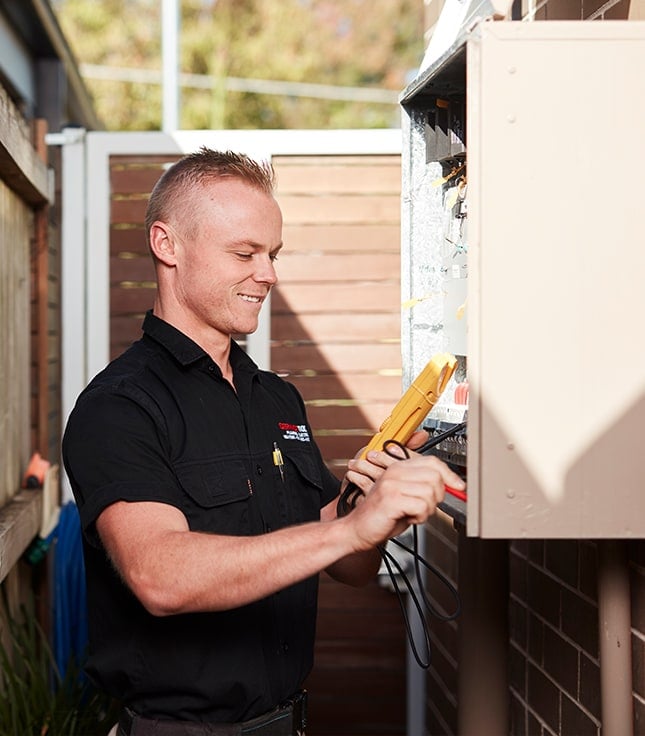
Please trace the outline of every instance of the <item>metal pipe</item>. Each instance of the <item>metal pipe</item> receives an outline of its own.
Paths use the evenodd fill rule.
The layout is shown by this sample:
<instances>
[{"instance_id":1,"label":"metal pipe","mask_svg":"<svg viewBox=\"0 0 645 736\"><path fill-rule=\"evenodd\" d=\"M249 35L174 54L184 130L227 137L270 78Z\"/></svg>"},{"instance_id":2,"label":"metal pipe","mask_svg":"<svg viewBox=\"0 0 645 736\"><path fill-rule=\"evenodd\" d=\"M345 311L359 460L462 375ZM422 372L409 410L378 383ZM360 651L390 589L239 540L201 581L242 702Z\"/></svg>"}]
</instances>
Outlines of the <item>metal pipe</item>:
<instances>
[{"instance_id":1,"label":"metal pipe","mask_svg":"<svg viewBox=\"0 0 645 736\"><path fill-rule=\"evenodd\" d=\"M629 570L626 543L619 540L603 540L598 543L598 604L599 626L602 729L603 736L633 736L633 723L630 592Z\"/></svg>"},{"instance_id":2,"label":"metal pipe","mask_svg":"<svg viewBox=\"0 0 645 736\"><path fill-rule=\"evenodd\" d=\"M406 736L418 736L426 733L426 686L427 680L426 671L419 666L414 656L410 642L408 641L406 652L406 670L407 674L406 701ZM415 642L424 642L424 628L409 594L406 598L407 611L412 631L412 637ZM418 554L425 559L426 555L427 528L421 524L418 528ZM416 595L420 598L419 584L425 588L427 576L426 569L421 567L421 580L413 582Z\"/></svg>"},{"instance_id":3,"label":"metal pipe","mask_svg":"<svg viewBox=\"0 0 645 736\"><path fill-rule=\"evenodd\" d=\"M485 540L467 537L462 529L459 538L459 591L462 603L459 623L458 733L467 736L474 734L493 734L503 736L509 733L508 640L509 561L507 540Z\"/></svg>"},{"instance_id":4,"label":"metal pipe","mask_svg":"<svg viewBox=\"0 0 645 736\"><path fill-rule=\"evenodd\" d=\"M162 131L171 132L178 130L179 126L178 118L179 104L178 59L179 15L178 0L162 0L162 46L163 88Z\"/></svg>"}]
</instances>

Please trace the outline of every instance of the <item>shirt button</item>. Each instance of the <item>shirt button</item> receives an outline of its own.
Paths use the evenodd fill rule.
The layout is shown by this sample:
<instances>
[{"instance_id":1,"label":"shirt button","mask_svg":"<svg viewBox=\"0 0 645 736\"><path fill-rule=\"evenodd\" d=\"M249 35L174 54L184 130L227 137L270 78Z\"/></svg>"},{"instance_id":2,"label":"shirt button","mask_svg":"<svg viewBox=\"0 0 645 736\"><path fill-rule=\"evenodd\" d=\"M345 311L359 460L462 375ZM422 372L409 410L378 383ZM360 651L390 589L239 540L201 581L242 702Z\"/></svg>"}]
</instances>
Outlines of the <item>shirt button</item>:
<instances>
[{"instance_id":1,"label":"shirt button","mask_svg":"<svg viewBox=\"0 0 645 736\"><path fill-rule=\"evenodd\" d=\"M263 474L263 470L261 466L257 464L256 469L257 474L261 476Z\"/></svg>"}]
</instances>

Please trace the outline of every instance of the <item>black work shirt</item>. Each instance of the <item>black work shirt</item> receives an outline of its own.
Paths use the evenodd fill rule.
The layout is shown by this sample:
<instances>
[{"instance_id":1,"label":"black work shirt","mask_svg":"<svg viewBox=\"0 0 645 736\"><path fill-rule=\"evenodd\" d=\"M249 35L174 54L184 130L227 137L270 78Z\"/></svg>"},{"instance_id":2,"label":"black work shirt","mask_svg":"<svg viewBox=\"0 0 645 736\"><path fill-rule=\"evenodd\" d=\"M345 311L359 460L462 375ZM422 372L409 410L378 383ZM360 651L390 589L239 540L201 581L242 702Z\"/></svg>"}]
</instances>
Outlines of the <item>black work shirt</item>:
<instances>
[{"instance_id":1,"label":"black work shirt","mask_svg":"<svg viewBox=\"0 0 645 736\"><path fill-rule=\"evenodd\" d=\"M326 468L311 435L302 399L294 387L274 374L260 370L234 342L230 354L235 392L205 351L173 327L148 312L143 324L144 336L98 375L80 396L68 422L63 443L63 456L83 526L91 650L86 671L97 684L143 716L227 723L247 719L268 711L299 688L312 666L318 582L317 576L256 602L231 611L155 617L146 611L114 570L96 533L95 520L106 507L117 501L156 501L180 508L193 531L232 535L257 535L302 522L319 520L320 509L336 497L340 483ZM274 442L283 454L284 477L273 461Z\"/></svg>"}]
</instances>

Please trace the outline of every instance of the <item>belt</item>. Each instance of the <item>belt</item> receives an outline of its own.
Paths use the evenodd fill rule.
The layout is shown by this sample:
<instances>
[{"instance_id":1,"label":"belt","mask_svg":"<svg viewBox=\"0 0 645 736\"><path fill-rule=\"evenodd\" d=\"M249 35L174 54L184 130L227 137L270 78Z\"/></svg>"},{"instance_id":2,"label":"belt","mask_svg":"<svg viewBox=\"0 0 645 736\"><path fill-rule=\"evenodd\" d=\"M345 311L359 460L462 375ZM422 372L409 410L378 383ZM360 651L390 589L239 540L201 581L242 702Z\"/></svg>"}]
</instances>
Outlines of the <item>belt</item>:
<instances>
[{"instance_id":1,"label":"belt","mask_svg":"<svg viewBox=\"0 0 645 736\"><path fill-rule=\"evenodd\" d=\"M238 723L222 724L187 721L176 721L145 718L126 708L121 714L118 725L117 736L291 736L305 736L306 720L306 691L301 691L270 712L250 720Z\"/></svg>"}]
</instances>

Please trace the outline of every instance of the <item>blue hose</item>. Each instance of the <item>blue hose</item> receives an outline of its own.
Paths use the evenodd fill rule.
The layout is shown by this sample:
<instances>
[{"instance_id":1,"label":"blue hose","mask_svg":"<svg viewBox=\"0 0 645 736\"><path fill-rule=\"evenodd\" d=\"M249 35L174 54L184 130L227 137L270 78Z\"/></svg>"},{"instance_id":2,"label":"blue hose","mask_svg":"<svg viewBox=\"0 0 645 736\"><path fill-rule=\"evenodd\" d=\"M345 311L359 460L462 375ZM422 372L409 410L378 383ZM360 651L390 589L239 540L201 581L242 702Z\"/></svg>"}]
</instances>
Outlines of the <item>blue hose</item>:
<instances>
[{"instance_id":1,"label":"blue hose","mask_svg":"<svg viewBox=\"0 0 645 736\"><path fill-rule=\"evenodd\" d=\"M82 665L87 655L88 631L86 583L82 544L82 536L79 513L75 503L69 502L61 508L57 529L54 557L53 606L53 637L54 657L59 672L64 678L69 664Z\"/></svg>"}]
</instances>

